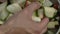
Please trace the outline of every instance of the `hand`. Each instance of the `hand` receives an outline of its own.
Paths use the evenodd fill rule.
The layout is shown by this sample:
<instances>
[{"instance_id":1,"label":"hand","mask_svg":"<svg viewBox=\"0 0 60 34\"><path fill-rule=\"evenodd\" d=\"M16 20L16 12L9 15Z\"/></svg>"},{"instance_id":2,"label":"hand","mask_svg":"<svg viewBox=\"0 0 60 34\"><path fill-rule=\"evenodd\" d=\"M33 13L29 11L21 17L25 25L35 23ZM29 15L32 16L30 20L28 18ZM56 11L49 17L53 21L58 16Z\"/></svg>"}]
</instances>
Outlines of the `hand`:
<instances>
[{"instance_id":1,"label":"hand","mask_svg":"<svg viewBox=\"0 0 60 34\"><path fill-rule=\"evenodd\" d=\"M44 18L40 23L35 23L37 22L32 21L31 16L32 18L32 14L34 11L35 10L39 8L40 8L40 3L36 2L34 2L25 8L20 12L18 12L7 21L6 24L2 25L0 28L0 33L3 34L42 34L47 30L47 26L46 25L48 24L49 20L48 18Z\"/></svg>"}]
</instances>

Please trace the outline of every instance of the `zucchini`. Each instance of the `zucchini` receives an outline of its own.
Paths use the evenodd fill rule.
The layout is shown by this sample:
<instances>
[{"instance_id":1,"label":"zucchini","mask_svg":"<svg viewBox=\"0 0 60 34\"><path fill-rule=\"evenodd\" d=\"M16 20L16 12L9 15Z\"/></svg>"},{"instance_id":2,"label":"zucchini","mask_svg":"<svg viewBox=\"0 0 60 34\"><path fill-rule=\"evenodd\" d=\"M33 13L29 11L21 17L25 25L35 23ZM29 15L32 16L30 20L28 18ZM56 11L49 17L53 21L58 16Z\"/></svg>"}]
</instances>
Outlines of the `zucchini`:
<instances>
[{"instance_id":1,"label":"zucchini","mask_svg":"<svg viewBox=\"0 0 60 34\"><path fill-rule=\"evenodd\" d=\"M8 14L7 10L3 9L1 13L0 11L0 18L1 20L5 20L8 15Z\"/></svg>"},{"instance_id":2,"label":"zucchini","mask_svg":"<svg viewBox=\"0 0 60 34\"><path fill-rule=\"evenodd\" d=\"M6 9L7 3L8 2L3 2L5 3L0 4L0 18L1 20L5 20L5 19L8 15L8 13Z\"/></svg>"},{"instance_id":3,"label":"zucchini","mask_svg":"<svg viewBox=\"0 0 60 34\"><path fill-rule=\"evenodd\" d=\"M52 21L48 23L47 27L50 28L55 28L55 25L59 25L58 22L59 21Z\"/></svg>"},{"instance_id":4,"label":"zucchini","mask_svg":"<svg viewBox=\"0 0 60 34\"><path fill-rule=\"evenodd\" d=\"M41 18L40 17L32 16L32 20L36 22L40 22L41 20Z\"/></svg>"},{"instance_id":5,"label":"zucchini","mask_svg":"<svg viewBox=\"0 0 60 34\"><path fill-rule=\"evenodd\" d=\"M10 0L11 3L17 3L21 4L27 0Z\"/></svg>"},{"instance_id":6,"label":"zucchini","mask_svg":"<svg viewBox=\"0 0 60 34\"><path fill-rule=\"evenodd\" d=\"M21 7L24 7L26 0L10 0L11 3L16 3L20 4Z\"/></svg>"},{"instance_id":7,"label":"zucchini","mask_svg":"<svg viewBox=\"0 0 60 34\"><path fill-rule=\"evenodd\" d=\"M57 10L52 7L44 7L45 12L45 16L51 18L52 18L56 15L57 11Z\"/></svg>"},{"instance_id":8,"label":"zucchini","mask_svg":"<svg viewBox=\"0 0 60 34\"><path fill-rule=\"evenodd\" d=\"M54 34L54 32L53 32L49 30L48 29L48 34Z\"/></svg>"},{"instance_id":9,"label":"zucchini","mask_svg":"<svg viewBox=\"0 0 60 34\"><path fill-rule=\"evenodd\" d=\"M20 7L18 3L14 3L12 4L8 6L7 5L7 10L12 13L18 12L18 11L22 10L21 5Z\"/></svg>"},{"instance_id":10,"label":"zucchini","mask_svg":"<svg viewBox=\"0 0 60 34\"><path fill-rule=\"evenodd\" d=\"M1 4L0 5L0 12L4 9L5 9L7 5L7 1Z\"/></svg>"},{"instance_id":11,"label":"zucchini","mask_svg":"<svg viewBox=\"0 0 60 34\"><path fill-rule=\"evenodd\" d=\"M46 0L37 0L41 3L42 3Z\"/></svg>"},{"instance_id":12,"label":"zucchini","mask_svg":"<svg viewBox=\"0 0 60 34\"><path fill-rule=\"evenodd\" d=\"M43 5L44 6L48 7L53 5L53 4L50 0L46 0L42 3Z\"/></svg>"},{"instance_id":13,"label":"zucchini","mask_svg":"<svg viewBox=\"0 0 60 34\"><path fill-rule=\"evenodd\" d=\"M32 16L32 20L36 22L40 22L41 20L41 19L38 14L38 11L35 11Z\"/></svg>"},{"instance_id":14,"label":"zucchini","mask_svg":"<svg viewBox=\"0 0 60 34\"><path fill-rule=\"evenodd\" d=\"M0 20L0 25L5 24L3 23L5 22Z\"/></svg>"}]
</instances>

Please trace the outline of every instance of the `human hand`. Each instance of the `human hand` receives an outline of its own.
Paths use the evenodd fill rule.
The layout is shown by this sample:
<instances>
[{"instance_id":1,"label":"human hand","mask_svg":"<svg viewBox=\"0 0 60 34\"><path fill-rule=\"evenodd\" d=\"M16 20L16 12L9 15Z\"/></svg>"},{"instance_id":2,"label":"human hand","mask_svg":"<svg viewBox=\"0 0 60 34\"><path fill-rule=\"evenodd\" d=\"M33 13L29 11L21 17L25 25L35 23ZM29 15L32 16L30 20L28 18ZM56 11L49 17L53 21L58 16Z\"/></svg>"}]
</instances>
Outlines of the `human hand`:
<instances>
[{"instance_id":1,"label":"human hand","mask_svg":"<svg viewBox=\"0 0 60 34\"><path fill-rule=\"evenodd\" d=\"M47 29L46 25L48 24L49 20L48 18L44 18L40 23L35 23L37 22L32 21L31 16L32 18L32 14L34 11L35 10L39 8L40 8L40 3L36 2L34 2L25 8L20 12L18 12L8 20L7 19L6 24L5 24L0 27L0 33L3 34L43 34L46 30Z\"/></svg>"}]
</instances>

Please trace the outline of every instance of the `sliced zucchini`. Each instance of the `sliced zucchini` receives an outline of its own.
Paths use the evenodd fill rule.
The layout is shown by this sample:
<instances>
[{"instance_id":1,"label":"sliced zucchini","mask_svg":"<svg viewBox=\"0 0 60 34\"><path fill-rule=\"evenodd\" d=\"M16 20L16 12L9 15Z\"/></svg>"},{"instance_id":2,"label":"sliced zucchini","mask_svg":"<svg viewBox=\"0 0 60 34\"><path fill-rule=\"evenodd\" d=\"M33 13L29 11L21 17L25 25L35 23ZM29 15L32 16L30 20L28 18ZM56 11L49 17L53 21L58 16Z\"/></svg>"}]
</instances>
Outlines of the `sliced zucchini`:
<instances>
[{"instance_id":1,"label":"sliced zucchini","mask_svg":"<svg viewBox=\"0 0 60 34\"><path fill-rule=\"evenodd\" d=\"M37 11L33 13L32 19L37 22L40 22L43 17L43 9L38 9Z\"/></svg>"},{"instance_id":2,"label":"sliced zucchini","mask_svg":"<svg viewBox=\"0 0 60 34\"><path fill-rule=\"evenodd\" d=\"M42 3L46 0L37 0L41 3Z\"/></svg>"},{"instance_id":3,"label":"sliced zucchini","mask_svg":"<svg viewBox=\"0 0 60 34\"><path fill-rule=\"evenodd\" d=\"M0 11L0 18L1 20L5 20L5 19L8 15L8 13L4 8L1 13Z\"/></svg>"},{"instance_id":4,"label":"sliced zucchini","mask_svg":"<svg viewBox=\"0 0 60 34\"><path fill-rule=\"evenodd\" d=\"M11 3L17 3L21 4L27 0L10 0Z\"/></svg>"},{"instance_id":5,"label":"sliced zucchini","mask_svg":"<svg viewBox=\"0 0 60 34\"><path fill-rule=\"evenodd\" d=\"M7 6L7 10L12 13L18 12L18 11L22 10L21 5L20 7L18 3L13 3L15 4L10 4L12 5Z\"/></svg>"},{"instance_id":6,"label":"sliced zucchini","mask_svg":"<svg viewBox=\"0 0 60 34\"><path fill-rule=\"evenodd\" d=\"M6 9L7 3L7 2L2 3L4 4L0 4L0 19L3 20L8 16L8 13Z\"/></svg>"},{"instance_id":7,"label":"sliced zucchini","mask_svg":"<svg viewBox=\"0 0 60 34\"><path fill-rule=\"evenodd\" d=\"M0 25L5 24L3 23L5 22L0 20Z\"/></svg>"},{"instance_id":8,"label":"sliced zucchini","mask_svg":"<svg viewBox=\"0 0 60 34\"><path fill-rule=\"evenodd\" d=\"M20 4L20 6L24 7L24 5L26 1L27 0L10 0L11 3L16 3Z\"/></svg>"},{"instance_id":9,"label":"sliced zucchini","mask_svg":"<svg viewBox=\"0 0 60 34\"><path fill-rule=\"evenodd\" d=\"M46 7L51 6L52 6L53 3L49 0L45 0L43 3L43 6L48 6Z\"/></svg>"},{"instance_id":10,"label":"sliced zucchini","mask_svg":"<svg viewBox=\"0 0 60 34\"><path fill-rule=\"evenodd\" d=\"M47 27L50 28L55 28L55 25L59 25L58 22L59 21L52 21L48 23Z\"/></svg>"},{"instance_id":11,"label":"sliced zucchini","mask_svg":"<svg viewBox=\"0 0 60 34\"><path fill-rule=\"evenodd\" d=\"M48 29L48 34L54 34L54 32L53 32L49 30Z\"/></svg>"},{"instance_id":12,"label":"sliced zucchini","mask_svg":"<svg viewBox=\"0 0 60 34\"><path fill-rule=\"evenodd\" d=\"M41 18L40 17L32 16L32 20L36 22L40 22L41 20Z\"/></svg>"},{"instance_id":13,"label":"sliced zucchini","mask_svg":"<svg viewBox=\"0 0 60 34\"><path fill-rule=\"evenodd\" d=\"M7 1L1 4L0 5L0 12L4 9L5 9L7 5Z\"/></svg>"},{"instance_id":14,"label":"sliced zucchini","mask_svg":"<svg viewBox=\"0 0 60 34\"><path fill-rule=\"evenodd\" d=\"M40 22L41 20L41 18L36 16L37 13L38 16L38 13L34 12L32 16L32 20L36 22Z\"/></svg>"},{"instance_id":15,"label":"sliced zucchini","mask_svg":"<svg viewBox=\"0 0 60 34\"><path fill-rule=\"evenodd\" d=\"M45 16L51 18L52 18L56 15L57 11L57 10L52 7L44 7L45 12Z\"/></svg>"}]
</instances>

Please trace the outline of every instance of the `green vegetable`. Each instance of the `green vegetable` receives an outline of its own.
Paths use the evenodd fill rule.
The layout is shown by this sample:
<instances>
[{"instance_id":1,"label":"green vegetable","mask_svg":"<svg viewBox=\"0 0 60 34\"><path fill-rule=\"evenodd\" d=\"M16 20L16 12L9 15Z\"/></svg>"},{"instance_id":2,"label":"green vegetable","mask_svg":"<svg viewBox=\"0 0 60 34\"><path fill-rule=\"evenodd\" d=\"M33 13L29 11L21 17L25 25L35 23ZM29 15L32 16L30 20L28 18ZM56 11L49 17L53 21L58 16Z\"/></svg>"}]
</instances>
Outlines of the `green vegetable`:
<instances>
[{"instance_id":1,"label":"green vegetable","mask_svg":"<svg viewBox=\"0 0 60 34\"><path fill-rule=\"evenodd\" d=\"M36 13L37 11L33 13L32 18L33 21L35 21L35 22L40 22L41 21L41 18L40 17L38 17L39 16L38 13ZM38 16L37 16L38 15Z\"/></svg>"},{"instance_id":2,"label":"green vegetable","mask_svg":"<svg viewBox=\"0 0 60 34\"><path fill-rule=\"evenodd\" d=\"M6 9L7 3L8 2L3 2L5 3L0 4L0 19L3 20L8 16L8 13Z\"/></svg>"},{"instance_id":3,"label":"green vegetable","mask_svg":"<svg viewBox=\"0 0 60 34\"><path fill-rule=\"evenodd\" d=\"M21 4L27 0L10 0L11 3L17 3Z\"/></svg>"},{"instance_id":4,"label":"green vegetable","mask_svg":"<svg viewBox=\"0 0 60 34\"><path fill-rule=\"evenodd\" d=\"M7 5L7 1L1 4L0 5L0 12L4 9L5 9Z\"/></svg>"},{"instance_id":5,"label":"green vegetable","mask_svg":"<svg viewBox=\"0 0 60 34\"><path fill-rule=\"evenodd\" d=\"M56 15L57 11L57 10L52 7L44 7L45 12L45 16L51 18L52 18Z\"/></svg>"},{"instance_id":6,"label":"green vegetable","mask_svg":"<svg viewBox=\"0 0 60 34\"><path fill-rule=\"evenodd\" d=\"M0 25L3 24L5 24L3 23L5 22L0 20Z\"/></svg>"},{"instance_id":7,"label":"green vegetable","mask_svg":"<svg viewBox=\"0 0 60 34\"><path fill-rule=\"evenodd\" d=\"M55 33L49 30L48 33L49 34L53 34Z\"/></svg>"},{"instance_id":8,"label":"green vegetable","mask_svg":"<svg viewBox=\"0 0 60 34\"><path fill-rule=\"evenodd\" d=\"M41 18L40 17L32 16L32 20L36 22L40 22L41 20Z\"/></svg>"},{"instance_id":9,"label":"green vegetable","mask_svg":"<svg viewBox=\"0 0 60 34\"><path fill-rule=\"evenodd\" d=\"M11 3L16 3L20 4L20 6L24 7L24 5L26 1L27 0L10 0Z\"/></svg>"},{"instance_id":10,"label":"green vegetable","mask_svg":"<svg viewBox=\"0 0 60 34\"><path fill-rule=\"evenodd\" d=\"M12 13L15 13L21 10L22 10L21 5L20 7L18 3L14 3L12 4L8 6L7 5L7 10Z\"/></svg>"},{"instance_id":11,"label":"green vegetable","mask_svg":"<svg viewBox=\"0 0 60 34\"><path fill-rule=\"evenodd\" d=\"M53 3L49 0L45 0L43 3L43 6L48 6L46 7L52 6Z\"/></svg>"},{"instance_id":12,"label":"green vegetable","mask_svg":"<svg viewBox=\"0 0 60 34\"><path fill-rule=\"evenodd\" d=\"M5 20L5 19L8 15L8 13L4 8L2 12L0 12L0 18L1 20Z\"/></svg>"},{"instance_id":13,"label":"green vegetable","mask_svg":"<svg viewBox=\"0 0 60 34\"><path fill-rule=\"evenodd\" d=\"M42 3L46 0L37 0L41 3Z\"/></svg>"},{"instance_id":14,"label":"green vegetable","mask_svg":"<svg viewBox=\"0 0 60 34\"><path fill-rule=\"evenodd\" d=\"M55 28L55 25L59 25L58 22L59 21L52 21L48 23L47 27L50 28Z\"/></svg>"}]
</instances>

